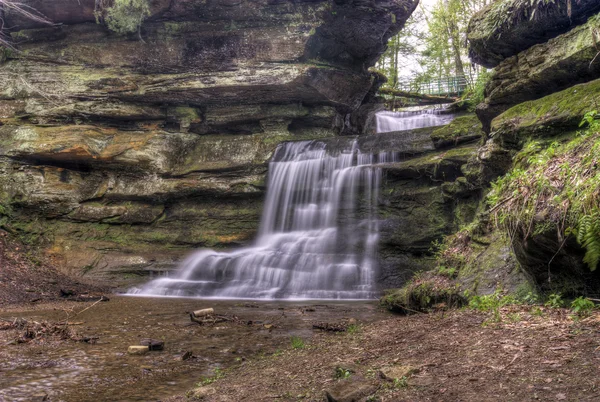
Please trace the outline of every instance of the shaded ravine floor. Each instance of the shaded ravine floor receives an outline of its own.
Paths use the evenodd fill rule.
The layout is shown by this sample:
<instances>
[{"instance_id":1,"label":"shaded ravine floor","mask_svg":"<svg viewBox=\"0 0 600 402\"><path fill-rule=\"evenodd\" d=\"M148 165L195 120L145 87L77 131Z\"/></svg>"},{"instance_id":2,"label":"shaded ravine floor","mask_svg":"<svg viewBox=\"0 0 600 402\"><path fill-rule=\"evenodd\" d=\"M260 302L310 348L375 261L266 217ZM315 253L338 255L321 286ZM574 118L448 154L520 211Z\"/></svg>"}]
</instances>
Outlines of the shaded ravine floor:
<instances>
[{"instance_id":1,"label":"shaded ravine floor","mask_svg":"<svg viewBox=\"0 0 600 402\"><path fill-rule=\"evenodd\" d=\"M573 321L568 310L516 306L503 309L501 323L486 323L488 316L468 310L403 317L391 317L362 327L359 332L352 334L319 333L313 340L312 344L301 350L288 349L283 353L253 360L227 371L223 377L205 386L178 398L171 398L169 402L194 400L213 401L325 401L325 391L341 387L352 391L366 389L361 398L347 400L375 401L600 401L600 314L581 320ZM393 366L409 366L418 372L394 382L381 377L380 370Z\"/></svg>"},{"instance_id":2,"label":"shaded ravine floor","mask_svg":"<svg viewBox=\"0 0 600 402\"><path fill-rule=\"evenodd\" d=\"M42 339L23 344L9 344L18 334L17 330L0 331L0 367L0 401L28 401L45 394L52 401L156 401L180 394L193 387L203 378L211 376L216 368L233 367L289 348L291 336L298 336L309 343L315 334L312 323L350 318L372 323L390 317L373 302L270 302L230 301L112 296L110 301L99 303L75 317L72 312L70 321L84 323L72 327L79 335L99 337L95 344L49 339ZM0 313L0 319L24 318L28 320L60 321L66 317L65 310L81 311L92 303L59 303L30 307L15 307ZM239 317L239 321L221 323L211 326L201 326L191 323L187 312L212 306L218 314ZM141 356L127 355L128 346L137 344L141 337L165 340L165 350ZM194 358L183 361L179 357L187 351L193 351Z\"/></svg>"}]
</instances>

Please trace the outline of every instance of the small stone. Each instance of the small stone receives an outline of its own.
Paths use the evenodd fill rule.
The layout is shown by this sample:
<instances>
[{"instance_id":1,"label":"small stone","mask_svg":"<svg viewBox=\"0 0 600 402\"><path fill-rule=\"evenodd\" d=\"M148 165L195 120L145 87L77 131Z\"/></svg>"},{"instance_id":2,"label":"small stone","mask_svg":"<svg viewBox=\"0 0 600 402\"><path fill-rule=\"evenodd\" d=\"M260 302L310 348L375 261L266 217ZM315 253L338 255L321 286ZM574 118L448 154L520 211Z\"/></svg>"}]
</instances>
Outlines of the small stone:
<instances>
[{"instance_id":1,"label":"small stone","mask_svg":"<svg viewBox=\"0 0 600 402\"><path fill-rule=\"evenodd\" d=\"M48 394L44 392L40 392L32 396L31 401L34 402L41 402L48 401L49 399Z\"/></svg>"},{"instance_id":2,"label":"small stone","mask_svg":"<svg viewBox=\"0 0 600 402\"><path fill-rule=\"evenodd\" d=\"M191 359L193 356L193 352L191 351L186 351L186 352L182 354L179 358L179 360L184 361Z\"/></svg>"},{"instance_id":3,"label":"small stone","mask_svg":"<svg viewBox=\"0 0 600 402\"><path fill-rule=\"evenodd\" d=\"M149 338L144 338L140 340L140 345L144 346L148 346L149 350L152 351L159 351L164 349L164 343L163 341Z\"/></svg>"},{"instance_id":4,"label":"small stone","mask_svg":"<svg viewBox=\"0 0 600 402\"><path fill-rule=\"evenodd\" d=\"M357 320L355 318L351 318L348 320L348 324L351 325L355 325L357 324Z\"/></svg>"},{"instance_id":5,"label":"small stone","mask_svg":"<svg viewBox=\"0 0 600 402\"><path fill-rule=\"evenodd\" d=\"M142 355L147 353L148 351L149 353L149 348L148 346L144 346L139 345L135 346L129 346L128 350L128 354L133 355Z\"/></svg>"},{"instance_id":6,"label":"small stone","mask_svg":"<svg viewBox=\"0 0 600 402\"><path fill-rule=\"evenodd\" d=\"M396 379L400 379L404 377L407 378L419 371L416 368L411 366L403 366L399 365L397 366L393 366L382 368L379 373L381 378L385 379L389 381L395 381Z\"/></svg>"}]
</instances>

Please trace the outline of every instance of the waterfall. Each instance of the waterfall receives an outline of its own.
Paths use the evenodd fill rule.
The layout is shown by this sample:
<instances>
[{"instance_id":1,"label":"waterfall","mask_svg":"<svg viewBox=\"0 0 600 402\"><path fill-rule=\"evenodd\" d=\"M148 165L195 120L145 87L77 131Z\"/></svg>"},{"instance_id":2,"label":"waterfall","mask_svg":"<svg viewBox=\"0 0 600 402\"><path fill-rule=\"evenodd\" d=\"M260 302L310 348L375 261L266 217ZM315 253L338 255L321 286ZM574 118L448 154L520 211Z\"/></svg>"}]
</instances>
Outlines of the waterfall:
<instances>
[{"instance_id":1,"label":"waterfall","mask_svg":"<svg viewBox=\"0 0 600 402\"><path fill-rule=\"evenodd\" d=\"M325 143L316 141L283 143L278 147L270 163L266 199L257 240L252 246L229 252L206 250L197 252L184 261L174 277L164 277L151 281L140 289L133 289L131 293L146 295L210 297L220 298L319 299L362 299L378 297L375 286L376 261L379 227L377 216L377 205L381 171L375 164L394 161L394 153L364 154L357 149L356 142L347 150L328 150Z\"/></svg>"},{"instance_id":2,"label":"waterfall","mask_svg":"<svg viewBox=\"0 0 600 402\"><path fill-rule=\"evenodd\" d=\"M449 123L453 120L454 116L444 113L442 109L427 109L421 110L395 112L385 111L377 113L376 117L377 121L377 133L400 131L404 131L421 128L444 125Z\"/></svg>"}]
</instances>

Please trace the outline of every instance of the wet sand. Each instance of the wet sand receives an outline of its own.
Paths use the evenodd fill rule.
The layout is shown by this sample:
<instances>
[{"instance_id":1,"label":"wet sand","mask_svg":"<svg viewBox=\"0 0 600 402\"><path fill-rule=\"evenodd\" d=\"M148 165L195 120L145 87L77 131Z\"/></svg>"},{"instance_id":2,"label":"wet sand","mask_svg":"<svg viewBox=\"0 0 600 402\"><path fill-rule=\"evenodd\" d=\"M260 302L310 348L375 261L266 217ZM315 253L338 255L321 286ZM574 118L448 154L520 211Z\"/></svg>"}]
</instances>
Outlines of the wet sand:
<instances>
[{"instance_id":1,"label":"wet sand","mask_svg":"<svg viewBox=\"0 0 600 402\"><path fill-rule=\"evenodd\" d=\"M84 323L72 327L80 335L98 337L97 343L91 344L71 341L39 340L24 344L7 344L15 337L16 331L0 331L0 343L4 345L0 351L0 401L29 401L46 393L51 401L154 401L185 392L204 378L213 375L214 369L242 365L247 358L273 354L279 349L290 348L290 336L298 336L309 343L314 333L313 322L336 322L346 318L354 318L367 324L390 316L373 301L308 301L290 302L274 301L262 302L112 296L110 302L101 302L70 320ZM30 320L60 321L66 317L64 309L73 307L75 313L91 305L91 303L59 304L18 309L0 313L0 318L7 319L21 317ZM187 312L212 306L218 314L238 317L240 321L220 323L210 326L201 326L191 323ZM164 351L152 352L142 356L127 355L128 346L138 344L140 338L153 338L165 341ZM195 357L182 362L180 356L189 350Z\"/></svg>"}]
</instances>

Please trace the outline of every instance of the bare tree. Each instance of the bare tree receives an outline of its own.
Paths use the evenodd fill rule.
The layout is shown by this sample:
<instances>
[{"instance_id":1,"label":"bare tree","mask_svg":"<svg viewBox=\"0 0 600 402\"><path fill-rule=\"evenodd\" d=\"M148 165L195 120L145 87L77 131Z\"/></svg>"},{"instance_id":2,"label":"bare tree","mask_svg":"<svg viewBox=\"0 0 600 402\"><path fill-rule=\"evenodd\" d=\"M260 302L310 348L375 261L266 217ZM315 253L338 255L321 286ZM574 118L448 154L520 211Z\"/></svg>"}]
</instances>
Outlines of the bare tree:
<instances>
[{"instance_id":1,"label":"bare tree","mask_svg":"<svg viewBox=\"0 0 600 402\"><path fill-rule=\"evenodd\" d=\"M22 16L24 18L37 22L50 25L54 25L51 21L34 8L17 0L0 0L0 47L13 48L11 41L9 31L13 27L7 26L6 16L10 13Z\"/></svg>"}]
</instances>

